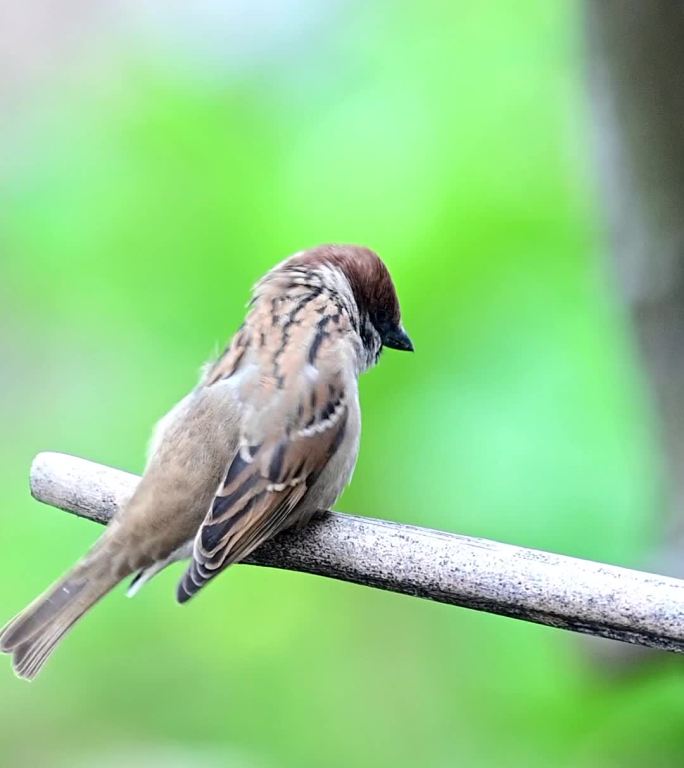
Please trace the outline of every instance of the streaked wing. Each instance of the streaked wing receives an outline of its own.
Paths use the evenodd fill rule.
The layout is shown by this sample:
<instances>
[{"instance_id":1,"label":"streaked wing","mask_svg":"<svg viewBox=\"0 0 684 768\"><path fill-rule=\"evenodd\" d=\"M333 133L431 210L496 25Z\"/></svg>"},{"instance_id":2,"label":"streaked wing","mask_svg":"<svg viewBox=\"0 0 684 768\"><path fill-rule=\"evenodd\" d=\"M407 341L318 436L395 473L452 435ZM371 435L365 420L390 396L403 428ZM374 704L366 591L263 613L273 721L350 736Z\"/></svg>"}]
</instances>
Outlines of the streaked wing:
<instances>
[{"instance_id":1,"label":"streaked wing","mask_svg":"<svg viewBox=\"0 0 684 768\"><path fill-rule=\"evenodd\" d=\"M192 562L179 585L177 596L180 602L186 602L208 581L229 565L245 558L264 541L296 521L296 508L344 439L348 415L347 397L340 372L330 373L319 371L315 380L306 387L299 388L299 396L291 397L284 391L275 412L267 413L272 426L262 443L253 438L263 429L253 430L248 422L244 429L245 440L230 466L195 540ZM263 424L264 412L256 408L251 421Z\"/></svg>"}]
</instances>

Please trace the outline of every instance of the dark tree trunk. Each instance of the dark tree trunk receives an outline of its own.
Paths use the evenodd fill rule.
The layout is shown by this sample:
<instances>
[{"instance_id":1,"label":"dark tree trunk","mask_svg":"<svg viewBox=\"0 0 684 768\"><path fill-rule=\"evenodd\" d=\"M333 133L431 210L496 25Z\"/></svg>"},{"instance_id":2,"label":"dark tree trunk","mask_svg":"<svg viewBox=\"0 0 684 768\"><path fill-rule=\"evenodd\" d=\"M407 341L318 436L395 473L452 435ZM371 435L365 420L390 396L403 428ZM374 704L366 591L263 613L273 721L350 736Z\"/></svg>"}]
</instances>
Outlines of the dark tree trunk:
<instances>
[{"instance_id":1,"label":"dark tree trunk","mask_svg":"<svg viewBox=\"0 0 684 768\"><path fill-rule=\"evenodd\" d=\"M586 26L589 58L589 79L600 169L616 281L628 306L654 396L667 472L669 505L668 538L684 539L684 3L679 0L587 0ZM670 566L684 576L684 546Z\"/></svg>"}]
</instances>

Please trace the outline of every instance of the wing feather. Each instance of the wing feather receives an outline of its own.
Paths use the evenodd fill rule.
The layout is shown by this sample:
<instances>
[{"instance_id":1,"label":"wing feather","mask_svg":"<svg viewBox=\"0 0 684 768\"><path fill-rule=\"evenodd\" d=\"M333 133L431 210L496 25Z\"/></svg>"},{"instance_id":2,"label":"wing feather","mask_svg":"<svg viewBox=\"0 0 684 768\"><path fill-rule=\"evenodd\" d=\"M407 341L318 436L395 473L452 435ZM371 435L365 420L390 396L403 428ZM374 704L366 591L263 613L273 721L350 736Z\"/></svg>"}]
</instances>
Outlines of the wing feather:
<instances>
[{"instance_id":1,"label":"wing feather","mask_svg":"<svg viewBox=\"0 0 684 768\"><path fill-rule=\"evenodd\" d=\"M178 602L186 602L211 579L228 566L245 558L263 542L297 521L296 509L340 445L346 431L348 408L341 373L338 369L329 376L320 371L309 391L304 390L300 399L289 403L284 398L279 407L281 412L272 414L271 423L282 425L266 439L255 444L246 439L226 470L225 478L195 539L192 562L180 582L177 594ZM249 422L243 431L245 436L254 434ZM256 413L255 418L263 419L263 413Z\"/></svg>"}]
</instances>

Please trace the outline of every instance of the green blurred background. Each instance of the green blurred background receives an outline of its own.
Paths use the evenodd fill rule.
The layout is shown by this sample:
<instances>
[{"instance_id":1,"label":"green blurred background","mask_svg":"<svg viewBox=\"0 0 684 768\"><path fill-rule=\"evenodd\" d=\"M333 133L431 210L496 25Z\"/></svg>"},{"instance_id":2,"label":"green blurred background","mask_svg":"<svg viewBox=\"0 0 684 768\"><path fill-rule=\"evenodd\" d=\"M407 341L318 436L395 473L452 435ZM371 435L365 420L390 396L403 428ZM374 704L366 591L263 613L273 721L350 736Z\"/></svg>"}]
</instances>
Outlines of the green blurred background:
<instances>
[{"instance_id":1,"label":"green blurred background","mask_svg":"<svg viewBox=\"0 0 684 768\"><path fill-rule=\"evenodd\" d=\"M73 562L99 533L95 526L31 501L26 476L34 453L51 448L140 472L151 425L196 381L197 371L241 322L250 285L269 267L293 251L322 242L356 242L376 248L394 273L416 355L389 354L361 383L365 430L358 470L338 509L623 564L639 563L661 504L649 409L623 314L605 277L587 112L580 6L572 2L323 2L205 3L189 8L180 3L76 4L12 38L26 69L5 67L0 94L0 334L1 624ZM15 679L5 658L0 669L0 764L10 766L233 766L237 768L383 766L679 766L684 748L682 673L672 662L617 679L602 673L580 638L563 632L303 575L237 566L185 608L172 599L179 566L162 575L129 602L119 588L81 624L32 686Z\"/></svg>"}]
</instances>

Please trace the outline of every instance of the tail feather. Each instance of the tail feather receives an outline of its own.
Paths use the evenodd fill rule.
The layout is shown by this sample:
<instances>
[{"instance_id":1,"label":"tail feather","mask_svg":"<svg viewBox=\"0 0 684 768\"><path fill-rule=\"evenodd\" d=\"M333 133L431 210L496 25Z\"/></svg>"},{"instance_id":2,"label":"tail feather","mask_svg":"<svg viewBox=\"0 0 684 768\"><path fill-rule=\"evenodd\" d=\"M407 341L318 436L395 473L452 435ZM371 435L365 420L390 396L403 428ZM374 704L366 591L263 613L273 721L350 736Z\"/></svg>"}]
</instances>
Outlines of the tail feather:
<instances>
[{"instance_id":1,"label":"tail feather","mask_svg":"<svg viewBox=\"0 0 684 768\"><path fill-rule=\"evenodd\" d=\"M13 662L16 673L27 680L35 677L59 641L74 623L64 625L52 626L46 629L45 634L23 643L16 647L13 654Z\"/></svg>"},{"instance_id":2,"label":"tail feather","mask_svg":"<svg viewBox=\"0 0 684 768\"><path fill-rule=\"evenodd\" d=\"M5 627L0 634L0 650L7 652L26 641L37 631L48 622L65 606L70 604L82 591L85 585L84 581L75 579L72 575L67 575L32 603Z\"/></svg>"},{"instance_id":3,"label":"tail feather","mask_svg":"<svg viewBox=\"0 0 684 768\"><path fill-rule=\"evenodd\" d=\"M91 562L79 565L32 603L0 632L0 651L13 655L13 665L17 675L27 679L34 678L59 642L85 612L117 584L121 577L112 574L108 576L100 568L94 573Z\"/></svg>"}]
</instances>

